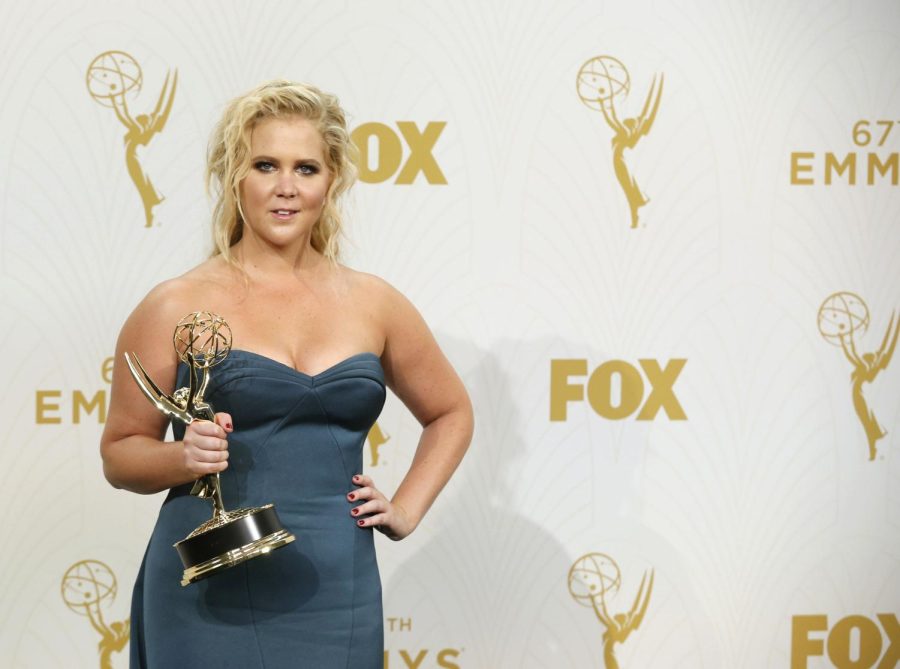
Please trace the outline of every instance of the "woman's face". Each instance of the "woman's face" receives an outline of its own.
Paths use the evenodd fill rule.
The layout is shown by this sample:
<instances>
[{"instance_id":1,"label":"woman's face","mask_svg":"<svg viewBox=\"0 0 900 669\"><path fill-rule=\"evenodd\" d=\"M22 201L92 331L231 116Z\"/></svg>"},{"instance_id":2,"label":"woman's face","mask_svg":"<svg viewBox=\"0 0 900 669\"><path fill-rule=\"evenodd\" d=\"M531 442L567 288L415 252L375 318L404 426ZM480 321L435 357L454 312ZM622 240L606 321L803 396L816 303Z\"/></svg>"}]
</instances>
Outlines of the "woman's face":
<instances>
[{"instance_id":1,"label":"woman's face","mask_svg":"<svg viewBox=\"0 0 900 669\"><path fill-rule=\"evenodd\" d=\"M320 217L332 176L325 163L323 140L312 122L299 116L263 119L252 129L250 145L251 162L250 172L240 183L241 204L245 218L243 238L257 240L276 247L284 247L301 242L307 243L313 227Z\"/></svg>"}]
</instances>

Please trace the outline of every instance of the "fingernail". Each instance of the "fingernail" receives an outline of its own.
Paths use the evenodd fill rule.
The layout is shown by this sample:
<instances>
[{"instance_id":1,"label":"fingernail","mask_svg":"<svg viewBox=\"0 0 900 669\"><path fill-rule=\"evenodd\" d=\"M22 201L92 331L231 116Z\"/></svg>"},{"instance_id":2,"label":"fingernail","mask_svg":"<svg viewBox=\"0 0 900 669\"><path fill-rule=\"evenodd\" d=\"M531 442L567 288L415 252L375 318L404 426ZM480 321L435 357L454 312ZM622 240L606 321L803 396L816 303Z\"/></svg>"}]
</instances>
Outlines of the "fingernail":
<instances>
[{"instance_id":1,"label":"fingernail","mask_svg":"<svg viewBox=\"0 0 900 669\"><path fill-rule=\"evenodd\" d=\"M232 425L229 421L229 423L226 423L226 428L230 430L231 428L232 430Z\"/></svg>"},{"instance_id":2,"label":"fingernail","mask_svg":"<svg viewBox=\"0 0 900 669\"><path fill-rule=\"evenodd\" d=\"M363 526L365 521L364 520L360 520L357 522L358 526Z\"/></svg>"},{"instance_id":3,"label":"fingernail","mask_svg":"<svg viewBox=\"0 0 900 669\"><path fill-rule=\"evenodd\" d=\"M360 480L360 476L359 475L355 475L353 478L354 481L356 481Z\"/></svg>"},{"instance_id":4,"label":"fingernail","mask_svg":"<svg viewBox=\"0 0 900 669\"><path fill-rule=\"evenodd\" d=\"M357 496L353 493L351 493L347 495L349 500L354 500L356 497Z\"/></svg>"},{"instance_id":5,"label":"fingernail","mask_svg":"<svg viewBox=\"0 0 900 669\"><path fill-rule=\"evenodd\" d=\"M353 508L351 512L353 515L357 515L359 513L359 509L357 508Z\"/></svg>"}]
</instances>

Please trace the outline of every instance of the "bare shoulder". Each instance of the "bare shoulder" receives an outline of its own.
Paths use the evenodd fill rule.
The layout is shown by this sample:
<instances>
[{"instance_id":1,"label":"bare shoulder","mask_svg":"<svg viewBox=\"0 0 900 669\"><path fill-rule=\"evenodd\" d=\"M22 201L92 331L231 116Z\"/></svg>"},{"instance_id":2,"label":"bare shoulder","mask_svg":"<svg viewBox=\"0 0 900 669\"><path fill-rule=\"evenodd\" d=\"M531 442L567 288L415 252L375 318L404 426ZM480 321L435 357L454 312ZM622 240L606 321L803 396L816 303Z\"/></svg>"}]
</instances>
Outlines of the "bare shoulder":
<instances>
[{"instance_id":1,"label":"bare shoulder","mask_svg":"<svg viewBox=\"0 0 900 669\"><path fill-rule=\"evenodd\" d=\"M341 270L356 299L368 305L380 314L385 314L397 309L412 308L412 305L401 292L387 281L376 275L343 267Z\"/></svg>"},{"instance_id":2,"label":"bare shoulder","mask_svg":"<svg viewBox=\"0 0 900 669\"><path fill-rule=\"evenodd\" d=\"M147 312L152 316L171 316L173 311L196 310L191 308L197 304L204 296L227 290L227 283L233 280L219 259L213 258L201 264L182 275L164 281L154 287L139 304L136 312Z\"/></svg>"},{"instance_id":3,"label":"bare shoulder","mask_svg":"<svg viewBox=\"0 0 900 669\"><path fill-rule=\"evenodd\" d=\"M426 425L449 412L468 405L468 398L462 383L444 354L423 317L409 299L384 279L370 274L355 272L353 278L358 294L367 300L367 308L376 314L384 334L384 347L381 359L387 384L420 422Z\"/></svg>"},{"instance_id":4,"label":"bare shoulder","mask_svg":"<svg viewBox=\"0 0 900 669\"><path fill-rule=\"evenodd\" d=\"M168 340L175 326L186 314L197 310L197 305L205 303L204 296L213 295L222 290L217 288L227 276L215 259L211 259L180 276L163 281L152 288L136 307L126 321L122 330L122 338L128 340L134 338L164 341Z\"/></svg>"},{"instance_id":5,"label":"bare shoulder","mask_svg":"<svg viewBox=\"0 0 900 669\"><path fill-rule=\"evenodd\" d=\"M428 332L422 317L409 299L398 289L382 278L372 274L350 270L345 270L350 272L349 279L355 298L381 325L385 334L386 346L390 347L391 339L408 336L414 332L421 336Z\"/></svg>"}]
</instances>

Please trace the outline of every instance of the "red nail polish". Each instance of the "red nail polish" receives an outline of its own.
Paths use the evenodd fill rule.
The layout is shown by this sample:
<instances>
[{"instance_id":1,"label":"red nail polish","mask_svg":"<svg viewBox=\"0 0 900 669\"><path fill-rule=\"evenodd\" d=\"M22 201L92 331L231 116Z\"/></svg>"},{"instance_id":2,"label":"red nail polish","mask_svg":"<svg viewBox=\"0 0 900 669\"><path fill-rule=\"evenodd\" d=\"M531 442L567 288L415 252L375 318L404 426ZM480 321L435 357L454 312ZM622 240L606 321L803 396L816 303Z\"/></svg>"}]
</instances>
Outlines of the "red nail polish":
<instances>
[{"instance_id":1,"label":"red nail polish","mask_svg":"<svg viewBox=\"0 0 900 669\"><path fill-rule=\"evenodd\" d=\"M360 526L363 526L364 524L364 520L360 520L356 523Z\"/></svg>"},{"instance_id":2,"label":"red nail polish","mask_svg":"<svg viewBox=\"0 0 900 669\"><path fill-rule=\"evenodd\" d=\"M359 509L357 508L353 508L351 512L353 515L357 515L359 513Z\"/></svg>"},{"instance_id":3,"label":"red nail polish","mask_svg":"<svg viewBox=\"0 0 900 669\"><path fill-rule=\"evenodd\" d=\"M356 498L355 494L351 493L347 495L349 500L353 500Z\"/></svg>"},{"instance_id":4,"label":"red nail polish","mask_svg":"<svg viewBox=\"0 0 900 669\"><path fill-rule=\"evenodd\" d=\"M230 423L226 423L226 428L228 429L232 429L232 424Z\"/></svg>"},{"instance_id":5,"label":"red nail polish","mask_svg":"<svg viewBox=\"0 0 900 669\"><path fill-rule=\"evenodd\" d=\"M353 478L354 481L356 481L360 480L360 476L359 475L355 475Z\"/></svg>"}]
</instances>

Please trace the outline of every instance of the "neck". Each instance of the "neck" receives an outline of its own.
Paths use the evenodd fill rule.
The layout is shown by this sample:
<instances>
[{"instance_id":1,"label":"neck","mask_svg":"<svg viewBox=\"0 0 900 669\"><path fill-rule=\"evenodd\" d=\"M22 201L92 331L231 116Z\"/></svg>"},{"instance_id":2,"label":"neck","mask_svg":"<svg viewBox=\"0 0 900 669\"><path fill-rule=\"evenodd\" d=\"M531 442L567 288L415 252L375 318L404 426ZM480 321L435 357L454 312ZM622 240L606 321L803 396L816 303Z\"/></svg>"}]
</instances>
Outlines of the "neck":
<instances>
[{"instance_id":1,"label":"neck","mask_svg":"<svg viewBox=\"0 0 900 669\"><path fill-rule=\"evenodd\" d=\"M290 247L278 247L267 244L257 239L244 237L231 249L235 258L249 275L263 277L279 277L296 276L313 272L328 263L327 259L312 247L308 238L297 244Z\"/></svg>"}]
</instances>

